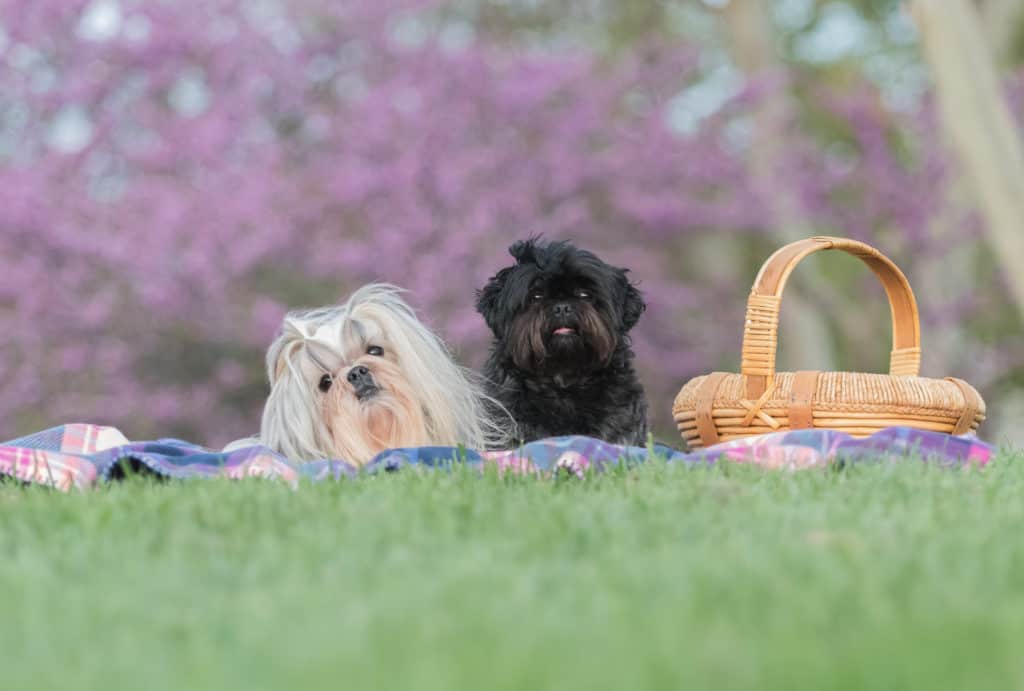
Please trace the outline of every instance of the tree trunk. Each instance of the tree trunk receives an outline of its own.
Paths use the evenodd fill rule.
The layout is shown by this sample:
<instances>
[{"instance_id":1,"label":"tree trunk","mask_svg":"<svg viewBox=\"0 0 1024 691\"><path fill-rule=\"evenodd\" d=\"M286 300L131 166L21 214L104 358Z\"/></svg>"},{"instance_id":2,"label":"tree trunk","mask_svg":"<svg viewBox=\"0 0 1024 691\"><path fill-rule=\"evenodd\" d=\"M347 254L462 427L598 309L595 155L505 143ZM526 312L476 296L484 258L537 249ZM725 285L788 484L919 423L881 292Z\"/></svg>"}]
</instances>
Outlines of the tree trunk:
<instances>
[{"instance_id":1,"label":"tree trunk","mask_svg":"<svg viewBox=\"0 0 1024 691\"><path fill-rule=\"evenodd\" d=\"M959 160L965 177L984 217L988 239L1000 264L1017 307L1024 315L1024 233L1020 230L1024 219L1024 149L1019 131L1011 115L992 55L986 43L978 11L968 0L911 0L910 6L921 35L924 54L932 72L945 134Z\"/></svg>"},{"instance_id":2,"label":"tree trunk","mask_svg":"<svg viewBox=\"0 0 1024 691\"><path fill-rule=\"evenodd\" d=\"M1018 0L974 0L981 16L983 26L994 54L998 60L1003 61L1010 57L1013 42L1024 18L1024 5Z\"/></svg>"}]
</instances>

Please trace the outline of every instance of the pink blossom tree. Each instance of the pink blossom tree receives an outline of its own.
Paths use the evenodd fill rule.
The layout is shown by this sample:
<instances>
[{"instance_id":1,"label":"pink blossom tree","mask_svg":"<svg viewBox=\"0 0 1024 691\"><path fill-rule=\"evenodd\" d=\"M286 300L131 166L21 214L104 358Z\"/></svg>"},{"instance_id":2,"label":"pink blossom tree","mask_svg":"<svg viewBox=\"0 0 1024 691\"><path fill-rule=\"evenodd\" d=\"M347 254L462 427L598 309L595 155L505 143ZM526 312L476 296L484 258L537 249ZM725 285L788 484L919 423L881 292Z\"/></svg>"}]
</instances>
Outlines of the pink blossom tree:
<instances>
[{"instance_id":1,"label":"pink blossom tree","mask_svg":"<svg viewBox=\"0 0 1024 691\"><path fill-rule=\"evenodd\" d=\"M533 234L573 239L631 270L650 302L634 338L657 423L666 430L672 397L688 376L737 364L744 299L754 270L774 244L764 211L764 190L749 179L743 136L745 112L770 92L753 83L685 133L673 124L670 107L702 74L698 51L650 39L610 60L581 51L528 50L475 37L465 26L445 26L424 2L335 3L328 0L210 0L188 3L134 3L119 0L0 2L0 255L6 259L0 278L0 439L72 419L119 425L131 437L179 435L213 445L255 430L264 395L263 353L286 308L335 302L364 281L387 279L410 290L410 300L470 366L480 365L489 334L473 309L473 290L506 262L509 242ZM937 237L931 227L944 192L945 166L926 112L897 114L880 109L867 87L860 91L816 94L817 115L838 122L843 140L794 127L790 162L776 184L796 186L816 229L876 241L912 274L963 240ZM957 290L925 316L936 326L999 296ZM859 338L884 353L887 323L866 306ZM701 244L709 236L734 238L736 251L727 266L708 261ZM938 369L959 361L963 377L986 372L952 350L925 362Z\"/></svg>"}]
</instances>

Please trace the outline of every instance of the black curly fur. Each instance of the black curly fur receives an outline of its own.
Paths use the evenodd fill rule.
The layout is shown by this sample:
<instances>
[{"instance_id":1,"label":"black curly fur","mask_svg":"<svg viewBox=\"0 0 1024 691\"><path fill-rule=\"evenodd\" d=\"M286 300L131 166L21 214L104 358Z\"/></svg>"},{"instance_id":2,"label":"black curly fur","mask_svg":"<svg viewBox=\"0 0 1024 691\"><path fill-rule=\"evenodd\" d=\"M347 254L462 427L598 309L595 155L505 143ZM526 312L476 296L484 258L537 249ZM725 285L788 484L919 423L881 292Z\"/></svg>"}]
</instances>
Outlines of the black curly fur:
<instances>
[{"instance_id":1,"label":"black curly fur","mask_svg":"<svg viewBox=\"0 0 1024 691\"><path fill-rule=\"evenodd\" d=\"M524 442L560 435L585 435L620 444L645 445L647 438L647 405L644 390L633 368L634 355L628 334L646 308L641 294L627 279L627 270L610 266L591 253L566 242L548 242L532 239L513 244L509 250L516 263L499 271L477 294L477 307L495 336L484 371L491 395L506 407L518 424L518 435Z\"/></svg>"}]
</instances>

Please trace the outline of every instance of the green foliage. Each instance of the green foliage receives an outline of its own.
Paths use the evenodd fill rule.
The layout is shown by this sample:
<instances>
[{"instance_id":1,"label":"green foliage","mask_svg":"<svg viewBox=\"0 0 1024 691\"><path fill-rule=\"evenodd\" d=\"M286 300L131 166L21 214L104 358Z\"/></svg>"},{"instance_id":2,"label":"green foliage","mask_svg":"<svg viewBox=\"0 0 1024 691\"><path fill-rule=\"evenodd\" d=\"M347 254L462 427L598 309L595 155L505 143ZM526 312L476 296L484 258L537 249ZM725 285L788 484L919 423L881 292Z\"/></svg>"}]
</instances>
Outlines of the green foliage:
<instances>
[{"instance_id":1,"label":"green foliage","mask_svg":"<svg viewBox=\"0 0 1024 691\"><path fill-rule=\"evenodd\" d=\"M1021 16L1013 32L1009 48L1009 62L1015 66L1024 65L1024 12Z\"/></svg>"},{"instance_id":2,"label":"green foliage","mask_svg":"<svg viewBox=\"0 0 1024 691\"><path fill-rule=\"evenodd\" d=\"M797 473L771 473L740 466L694 469L656 464L582 481L543 482L468 473L413 473L290 489L277 484L209 482L155 485L137 479L90 494L66 496L38 489L0 486L0 586L6 594L0 640L5 657L0 682L8 689L177 689L276 688L432 689L927 688L1014 688L1024 684L1018 642L1024 633L1023 457L1006 455L986 470L945 470L913 463Z\"/></svg>"}]
</instances>

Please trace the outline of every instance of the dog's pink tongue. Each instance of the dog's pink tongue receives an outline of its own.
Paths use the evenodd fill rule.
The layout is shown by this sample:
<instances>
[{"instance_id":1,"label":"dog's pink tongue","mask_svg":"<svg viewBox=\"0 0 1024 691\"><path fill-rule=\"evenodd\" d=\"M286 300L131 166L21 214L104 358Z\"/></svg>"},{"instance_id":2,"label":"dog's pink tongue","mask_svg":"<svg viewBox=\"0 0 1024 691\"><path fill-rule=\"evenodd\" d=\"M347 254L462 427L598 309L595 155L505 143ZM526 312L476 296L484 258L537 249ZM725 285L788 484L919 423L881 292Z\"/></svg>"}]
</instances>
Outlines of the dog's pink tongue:
<instances>
[{"instance_id":1,"label":"dog's pink tongue","mask_svg":"<svg viewBox=\"0 0 1024 691\"><path fill-rule=\"evenodd\" d=\"M562 328L555 329L553 333L556 335L570 335L574 333L573 329L566 327L560 327Z\"/></svg>"}]
</instances>

